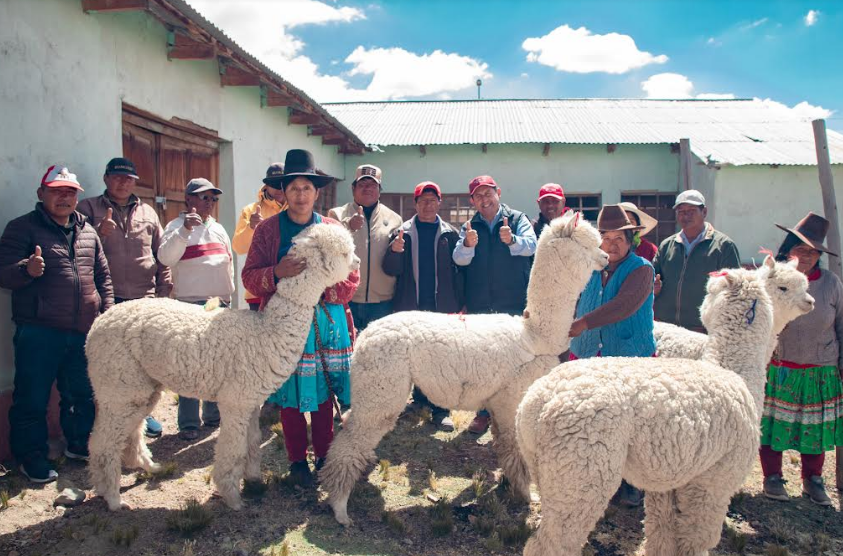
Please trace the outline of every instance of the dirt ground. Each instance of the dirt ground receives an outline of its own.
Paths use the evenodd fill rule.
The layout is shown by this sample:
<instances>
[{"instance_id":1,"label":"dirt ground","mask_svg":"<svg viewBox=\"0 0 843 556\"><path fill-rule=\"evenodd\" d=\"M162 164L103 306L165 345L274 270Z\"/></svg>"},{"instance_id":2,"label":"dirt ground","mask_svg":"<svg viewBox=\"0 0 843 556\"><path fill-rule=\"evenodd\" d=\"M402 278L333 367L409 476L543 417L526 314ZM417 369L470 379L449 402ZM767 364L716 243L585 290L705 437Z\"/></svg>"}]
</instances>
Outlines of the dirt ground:
<instances>
[{"instance_id":1,"label":"dirt ground","mask_svg":"<svg viewBox=\"0 0 843 556\"><path fill-rule=\"evenodd\" d=\"M217 432L206 428L197 442L190 444L176 438L175 397L166 395L154 413L164 424L165 436L149 442L156 461L169 464L166 476L145 477L137 473L123 474L123 497L136 509L110 514L101 498L93 498L83 464L59 460L60 482L36 487L13 471L0 480L0 556L205 555L321 556L326 555L430 556L518 555L540 519L540 504L520 505L511 500L505 485L501 487L488 433L477 440L465 430L472 416L466 412L455 413L456 432L437 432L425 410L408 413L378 448L379 463L354 490L349 507L355 525L347 531L335 522L320 491L291 486L284 480L288 468L282 442L268 422L264 427L263 461L264 487L249 489L246 508L238 513L227 509L214 494L209 475ZM761 474L758 465L732 504L716 554L814 555L843 555L843 520L840 515L840 497L834 486L834 453L826 459L825 478L835 506L823 509L802 497L797 454L785 454L785 476L791 502L774 502L761 496ZM629 509L610 505L582 554L596 556L643 555L643 509ZM89 498L75 509L53 508L56 492L70 484L86 490ZM192 498L199 502L187 518L181 511ZM198 528L191 533L183 532L192 526Z\"/></svg>"}]
</instances>

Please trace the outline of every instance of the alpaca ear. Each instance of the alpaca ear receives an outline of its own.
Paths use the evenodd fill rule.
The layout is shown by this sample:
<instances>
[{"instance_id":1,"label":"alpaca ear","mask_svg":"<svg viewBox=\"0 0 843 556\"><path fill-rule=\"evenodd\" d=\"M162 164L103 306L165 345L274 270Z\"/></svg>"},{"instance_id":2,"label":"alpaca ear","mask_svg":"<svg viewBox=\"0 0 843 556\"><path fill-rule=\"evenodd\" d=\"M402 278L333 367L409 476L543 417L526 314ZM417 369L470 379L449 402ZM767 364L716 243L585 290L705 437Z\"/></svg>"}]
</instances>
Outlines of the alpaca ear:
<instances>
[{"instance_id":1,"label":"alpaca ear","mask_svg":"<svg viewBox=\"0 0 843 556\"><path fill-rule=\"evenodd\" d=\"M573 221L573 228L575 228L578 226L581 214L581 212L577 211L574 216Z\"/></svg>"},{"instance_id":2,"label":"alpaca ear","mask_svg":"<svg viewBox=\"0 0 843 556\"><path fill-rule=\"evenodd\" d=\"M764 266L765 266L771 270L775 269L775 260L771 253L766 256L766 257L764 261Z\"/></svg>"},{"instance_id":3,"label":"alpaca ear","mask_svg":"<svg viewBox=\"0 0 843 556\"><path fill-rule=\"evenodd\" d=\"M724 277L727 283L730 288L734 288L738 284L739 280L737 276L734 272L730 271L726 271Z\"/></svg>"}]
</instances>

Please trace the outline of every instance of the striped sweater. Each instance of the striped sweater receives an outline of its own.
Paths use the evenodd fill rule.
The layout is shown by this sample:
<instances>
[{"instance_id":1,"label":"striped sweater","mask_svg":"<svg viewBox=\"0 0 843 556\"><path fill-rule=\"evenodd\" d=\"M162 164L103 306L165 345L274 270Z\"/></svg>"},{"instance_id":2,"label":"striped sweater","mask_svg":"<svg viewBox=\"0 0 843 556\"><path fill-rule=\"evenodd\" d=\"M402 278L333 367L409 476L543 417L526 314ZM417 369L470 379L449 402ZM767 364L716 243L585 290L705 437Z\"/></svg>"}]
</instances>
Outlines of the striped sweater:
<instances>
[{"instance_id":1,"label":"striped sweater","mask_svg":"<svg viewBox=\"0 0 843 556\"><path fill-rule=\"evenodd\" d=\"M190 232L184 227L184 212L166 226L158 252L158 260L171 268L175 298L187 302L203 301L213 297L220 297L223 301L230 302L234 287L233 262L229 236L221 224L209 217L204 225L194 227Z\"/></svg>"}]
</instances>

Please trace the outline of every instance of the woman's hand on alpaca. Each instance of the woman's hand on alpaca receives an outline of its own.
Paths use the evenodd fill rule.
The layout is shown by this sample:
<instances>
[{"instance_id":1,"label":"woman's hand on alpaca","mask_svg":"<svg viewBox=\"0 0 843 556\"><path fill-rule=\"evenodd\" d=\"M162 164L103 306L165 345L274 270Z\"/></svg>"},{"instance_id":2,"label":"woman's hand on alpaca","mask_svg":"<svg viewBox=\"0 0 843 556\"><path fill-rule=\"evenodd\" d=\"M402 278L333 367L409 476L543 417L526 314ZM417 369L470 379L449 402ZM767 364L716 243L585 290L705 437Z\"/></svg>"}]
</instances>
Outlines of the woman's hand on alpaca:
<instances>
[{"instance_id":1,"label":"woman's hand on alpaca","mask_svg":"<svg viewBox=\"0 0 843 556\"><path fill-rule=\"evenodd\" d=\"M274 268L274 273L276 278L280 279L297 276L299 274L306 268L307 264L305 259L299 259L292 256L284 256Z\"/></svg>"},{"instance_id":2,"label":"woman's hand on alpaca","mask_svg":"<svg viewBox=\"0 0 843 556\"><path fill-rule=\"evenodd\" d=\"M586 322L582 319L576 319L572 324L569 333L569 337L573 338L577 337L587 330L587 326Z\"/></svg>"}]
</instances>

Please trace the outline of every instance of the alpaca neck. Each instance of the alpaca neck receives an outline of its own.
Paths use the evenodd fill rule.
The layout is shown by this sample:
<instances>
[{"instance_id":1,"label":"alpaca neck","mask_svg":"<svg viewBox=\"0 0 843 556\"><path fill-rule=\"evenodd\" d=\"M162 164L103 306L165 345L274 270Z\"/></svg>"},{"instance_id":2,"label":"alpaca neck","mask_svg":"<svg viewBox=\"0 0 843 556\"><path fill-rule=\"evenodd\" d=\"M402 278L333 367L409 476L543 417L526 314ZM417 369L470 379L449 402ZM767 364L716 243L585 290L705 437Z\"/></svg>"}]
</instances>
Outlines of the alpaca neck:
<instances>
[{"instance_id":1,"label":"alpaca neck","mask_svg":"<svg viewBox=\"0 0 843 556\"><path fill-rule=\"evenodd\" d=\"M766 349L770 341L771 326L764 327L761 323L756 323L756 327L745 330L745 334L738 336L731 332L727 333L722 332L710 334L703 356L703 360L734 372L743 379L755 402L759 417L763 409L764 389L766 378L766 372L769 355ZM764 349L757 349L762 345Z\"/></svg>"},{"instance_id":2,"label":"alpaca neck","mask_svg":"<svg viewBox=\"0 0 843 556\"><path fill-rule=\"evenodd\" d=\"M573 264L563 267L552 264L552 257L543 257L539 250L532 270L527 293L527 311L530 317L524 321L524 325L534 342L537 355L544 354L557 355L567 350L570 343L569 332L574 319L577 300L591 274L591 270L584 270L581 264Z\"/></svg>"}]
</instances>

